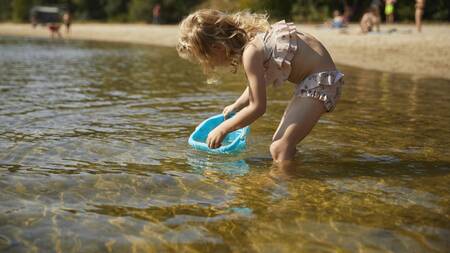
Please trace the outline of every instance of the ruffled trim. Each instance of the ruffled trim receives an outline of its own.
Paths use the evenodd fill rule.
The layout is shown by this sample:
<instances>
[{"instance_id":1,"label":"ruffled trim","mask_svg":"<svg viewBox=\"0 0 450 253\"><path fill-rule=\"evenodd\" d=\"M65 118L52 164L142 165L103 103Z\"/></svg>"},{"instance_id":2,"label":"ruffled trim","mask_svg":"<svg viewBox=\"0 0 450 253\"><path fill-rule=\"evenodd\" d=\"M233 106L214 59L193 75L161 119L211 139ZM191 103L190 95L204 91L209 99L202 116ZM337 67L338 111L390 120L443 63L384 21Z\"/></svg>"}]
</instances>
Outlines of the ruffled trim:
<instances>
[{"instance_id":1,"label":"ruffled trim","mask_svg":"<svg viewBox=\"0 0 450 253\"><path fill-rule=\"evenodd\" d=\"M298 48L297 43L297 31L294 23L288 23L283 20L272 25L272 34L276 37L272 39L276 40L275 41L272 53L272 57L276 64L279 73L276 73L276 77L273 82L275 86L278 86L288 79L292 68L291 66L291 62L294 57L296 52Z\"/></svg>"},{"instance_id":2,"label":"ruffled trim","mask_svg":"<svg viewBox=\"0 0 450 253\"><path fill-rule=\"evenodd\" d=\"M309 76L302 81L297 87L295 92L295 96L309 97L312 98L317 99L323 102L327 112L334 110L336 100L340 95L340 86L343 85L343 80L344 74L336 70L337 71L329 71L316 73ZM336 93L334 97L329 97L323 90L325 86L338 85Z\"/></svg>"},{"instance_id":3,"label":"ruffled trim","mask_svg":"<svg viewBox=\"0 0 450 253\"><path fill-rule=\"evenodd\" d=\"M321 91L317 90L307 90L302 93L301 96L308 97L312 98L317 99L323 102L325 107L328 112L332 110L334 108L334 104L332 99L327 95Z\"/></svg>"},{"instance_id":4,"label":"ruffled trim","mask_svg":"<svg viewBox=\"0 0 450 253\"><path fill-rule=\"evenodd\" d=\"M304 79L300 84L300 87L304 89L313 89L321 85L331 85L336 84L339 80L343 78L344 74L340 73L342 72L335 70L337 71L328 71L316 73L313 74Z\"/></svg>"}]
</instances>

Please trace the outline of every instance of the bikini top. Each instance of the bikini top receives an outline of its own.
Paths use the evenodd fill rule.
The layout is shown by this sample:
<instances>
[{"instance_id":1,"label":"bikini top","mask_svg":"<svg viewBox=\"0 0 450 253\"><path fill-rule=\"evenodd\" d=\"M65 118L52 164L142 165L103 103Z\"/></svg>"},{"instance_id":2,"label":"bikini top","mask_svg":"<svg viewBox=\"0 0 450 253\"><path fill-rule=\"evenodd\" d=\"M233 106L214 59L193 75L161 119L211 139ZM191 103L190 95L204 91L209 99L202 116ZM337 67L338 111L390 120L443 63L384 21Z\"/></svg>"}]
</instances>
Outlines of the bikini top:
<instances>
[{"instance_id":1,"label":"bikini top","mask_svg":"<svg viewBox=\"0 0 450 253\"><path fill-rule=\"evenodd\" d=\"M298 39L297 33L299 33L293 23L288 23L283 20L272 25L268 31L264 33L260 33L255 36L255 38L259 38L263 42L264 48L264 62L266 83L268 84L273 83L274 86L279 86L287 80L291 71L291 62L294 57L296 52L298 49Z\"/></svg>"}]
</instances>

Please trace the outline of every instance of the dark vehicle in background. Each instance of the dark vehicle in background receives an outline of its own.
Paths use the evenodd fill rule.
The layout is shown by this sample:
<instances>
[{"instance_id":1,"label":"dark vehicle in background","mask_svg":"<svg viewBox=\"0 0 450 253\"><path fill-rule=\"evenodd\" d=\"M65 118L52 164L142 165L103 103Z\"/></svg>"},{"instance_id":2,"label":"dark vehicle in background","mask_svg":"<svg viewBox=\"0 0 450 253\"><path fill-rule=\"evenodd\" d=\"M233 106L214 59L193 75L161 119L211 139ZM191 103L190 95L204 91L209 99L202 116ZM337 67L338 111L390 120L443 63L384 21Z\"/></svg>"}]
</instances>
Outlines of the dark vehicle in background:
<instances>
[{"instance_id":1,"label":"dark vehicle in background","mask_svg":"<svg viewBox=\"0 0 450 253\"><path fill-rule=\"evenodd\" d=\"M38 6L34 6L30 11L30 16L31 22L33 26L40 25L45 25L51 23L61 23L62 19L62 10L58 7Z\"/></svg>"}]
</instances>

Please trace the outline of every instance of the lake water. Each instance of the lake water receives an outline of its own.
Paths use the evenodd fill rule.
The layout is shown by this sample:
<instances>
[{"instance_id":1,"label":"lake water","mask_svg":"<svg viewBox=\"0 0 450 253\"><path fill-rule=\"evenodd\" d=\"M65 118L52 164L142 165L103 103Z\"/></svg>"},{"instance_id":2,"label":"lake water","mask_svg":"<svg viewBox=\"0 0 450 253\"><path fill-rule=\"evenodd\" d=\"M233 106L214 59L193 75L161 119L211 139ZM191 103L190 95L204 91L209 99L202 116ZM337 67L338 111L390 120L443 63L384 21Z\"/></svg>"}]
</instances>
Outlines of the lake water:
<instances>
[{"instance_id":1,"label":"lake water","mask_svg":"<svg viewBox=\"0 0 450 253\"><path fill-rule=\"evenodd\" d=\"M239 155L219 156L193 151L187 143L188 136L202 120L217 113L239 96L245 86L243 74L222 74L222 84L208 85L199 67L178 58L175 49L122 44L83 42L54 42L0 37L0 252L324 252L448 252L450 245L450 81L369 71L339 66L346 76L342 99L333 113L325 115L309 136L299 145L296 160L287 170L272 165L268 146L292 91L290 84L281 89L269 89L268 112L252 125L247 150Z\"/></svg>"}]
</instances>

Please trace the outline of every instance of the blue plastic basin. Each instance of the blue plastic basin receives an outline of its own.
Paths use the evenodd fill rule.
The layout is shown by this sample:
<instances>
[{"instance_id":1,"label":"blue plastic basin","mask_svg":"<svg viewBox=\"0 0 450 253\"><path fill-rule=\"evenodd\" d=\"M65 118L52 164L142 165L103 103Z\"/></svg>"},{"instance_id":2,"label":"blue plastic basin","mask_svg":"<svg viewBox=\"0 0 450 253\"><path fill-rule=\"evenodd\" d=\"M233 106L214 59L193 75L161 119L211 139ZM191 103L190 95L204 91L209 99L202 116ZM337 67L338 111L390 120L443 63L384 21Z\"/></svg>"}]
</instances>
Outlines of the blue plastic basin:
<instances>
[{"instance_id":1,"label":"blue plastic basin","mask_svg":"<svg viewBox=\"0 0 450 253\"><path fill-rule=\"evenodd\" d=\"M242 128L227 134L223 141L221 146L215 149L209 148L206 141L208 134L225 120L223 114L219 114L211 117L207 119L198 125L195 130L190 136L188 142L195 149L212 153L225 154L238 153L246 148L246 138L250 130L249 126Z\"/></svg>"}]
</instances>

